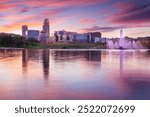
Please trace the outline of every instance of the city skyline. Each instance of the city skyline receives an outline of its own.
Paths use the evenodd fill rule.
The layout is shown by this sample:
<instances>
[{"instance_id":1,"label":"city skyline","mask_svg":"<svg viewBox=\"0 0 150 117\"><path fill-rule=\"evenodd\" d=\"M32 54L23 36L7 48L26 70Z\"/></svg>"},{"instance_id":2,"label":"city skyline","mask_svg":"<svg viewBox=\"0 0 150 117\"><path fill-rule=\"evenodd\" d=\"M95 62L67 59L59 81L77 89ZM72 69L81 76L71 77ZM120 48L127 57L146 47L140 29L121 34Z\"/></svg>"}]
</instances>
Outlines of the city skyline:
<instances>
[{"instance_id":1,"label":"city skyline","mask_svg":"<svg viewBox=\"0 0 150 117\"><path fill-rule=\"evenodd\" d=\"M123 28L125 36L136 37L146 36L150 36L150 13L149 15L150 9L150 1L144 0L143 1L139 0L131 0L133 1L128 0L124 1L114 0L71 0L70 1L64 0L47 0L43 1L39 0L1 0L0 5L1 9L0 10L0 32L5 32L12 33L21 34L21 25L27 25L31 29L36 29L40 30L42 26L43 19L48 18L50 23L51 30L51 34L58 30L64 30L83 33L86 32L92 32L96 31L102 32L102 37L119 37L119 32L120 28Z\"/></svg>"}]
</instances>

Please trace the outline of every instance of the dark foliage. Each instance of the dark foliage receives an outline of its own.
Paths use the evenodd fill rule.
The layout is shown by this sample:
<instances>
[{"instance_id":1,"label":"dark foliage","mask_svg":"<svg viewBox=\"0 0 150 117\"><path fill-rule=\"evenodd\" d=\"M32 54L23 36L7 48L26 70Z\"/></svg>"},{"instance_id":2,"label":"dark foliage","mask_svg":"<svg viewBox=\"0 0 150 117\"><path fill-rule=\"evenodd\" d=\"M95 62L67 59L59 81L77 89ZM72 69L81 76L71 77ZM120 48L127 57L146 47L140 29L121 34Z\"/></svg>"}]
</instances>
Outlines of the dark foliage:
<instances>
[{"instance_id":1,"label":"dark foliage","mask_svg":"<svg viewBox=\"0 0 150 117\"><path fill-rule=\"evenodd\" d=\"M23 47L26 42L25 38L19 35L9 34L5 33L1 33L0 36L0 46L3 47Z\"/></svg>"}]
</instances>

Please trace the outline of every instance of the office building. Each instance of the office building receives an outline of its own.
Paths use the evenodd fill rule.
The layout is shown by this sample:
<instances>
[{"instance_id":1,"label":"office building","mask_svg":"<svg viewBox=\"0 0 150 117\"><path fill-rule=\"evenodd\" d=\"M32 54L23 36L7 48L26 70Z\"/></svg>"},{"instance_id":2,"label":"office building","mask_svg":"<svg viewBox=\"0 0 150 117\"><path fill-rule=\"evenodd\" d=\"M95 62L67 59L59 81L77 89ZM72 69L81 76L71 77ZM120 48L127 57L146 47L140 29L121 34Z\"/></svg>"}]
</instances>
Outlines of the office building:
<instances>
[{"instance_id":1,"label":"office building","mask_svg":"<svg viewBox=\"0 0 150 117\"><path fill-rule=\"evenodd\" d=\"M49 38L50 31L49 20L50 19L44 19L43 26L43 30L45 33L46 38Z\"/></svg>"},{"instance_id":2,"label":"office building","mask_svg":"<svg viewBox=\"0 0 150 117\"><path fill-rule=\"evenodd\" d=\"M41 31L39 37L39 41L46 42L46 38L47 40L46 36L46 32L45 31Z\"/></svg>"},{"instance_id":3,"label":"office building","mask_svg":"<svg viewBox=\"0 0 150 117\"><path fill-rule=\"evenodd\" d=\"M77 34L73 35L73 42L89 42L90 38L90 35L86 33L84 34Z\"/></svg>"},{"instance_id":4,"label":"office building","mask_svg":"<svg viewBox=\"0 0 150 117\"><path fill-rule=\"evenodd\" d=\"M39 30L28 30L28 38L30 38L34 39L38 41L39 39L39 34L40 34Z\"/></svg>"},{"instance_id":5,"label":"office building","mask_svg":"<svg viewBox=\"0 0 150 117\"><path fill-rule=\"evenodd\" d=\"M48 39L49 39L50 28L49 25L49 19L44 19L43 26L43 30L42 31L36 30L28 30L28 26L24 25L22 27L22 36L29 38L32 38L38 41L41 41L46 42L47 40Z\"/></svg>"},{"instance_id":6,"label":"office building","mask_svg":"<svg viewBox=\"0 0 150 117\"><path fill-rule=\"evenodd\" d=\"M24 25L22 27L22 35L23 37L27 37L28 26Z\"/></svg>"},{"instance_id":7,"label":"office building","mask_svg":"<svg viewBox=\"0 0 150 117\"><path fill-rule=\"evenodd\" d=\"M101 42L101 33L99 32L92 32L87 34L90 34L91 39L90 42L93 43Z\"/></svg>"},{"instance_id":8,"label":"office building","mask_svg":"<svg viewBox=\"0 0 150 117\"><path fill-rule=\"evenodd\" d=\"M73 35L78 34L75 32L71 32L63 30L61 31L55 31L54 35L55 37L56 42L72 42L73 40Z\"/></svg>"}]
</instances>

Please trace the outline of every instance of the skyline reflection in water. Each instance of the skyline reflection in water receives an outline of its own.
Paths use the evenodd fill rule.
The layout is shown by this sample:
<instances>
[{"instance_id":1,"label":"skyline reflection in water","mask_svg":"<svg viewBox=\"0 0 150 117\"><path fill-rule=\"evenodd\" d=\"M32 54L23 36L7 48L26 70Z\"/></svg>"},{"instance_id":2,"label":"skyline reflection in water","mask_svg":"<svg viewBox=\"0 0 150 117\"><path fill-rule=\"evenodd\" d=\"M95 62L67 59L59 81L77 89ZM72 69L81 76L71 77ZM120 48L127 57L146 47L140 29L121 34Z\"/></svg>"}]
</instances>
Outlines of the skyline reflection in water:
<instances>
[{"instance_id":1,"label":"skyline reflection in water","mask_svg":"<svg viewBox=\"0 0 150 117\"><path fill-rule=\"evenodd\" d=\"M133 50L73 50L60 50L38 49L1 49L0 52L0 99L150 99L150 54L149 50L141 50L137 51Z\"/></svg>"}]
</instances>

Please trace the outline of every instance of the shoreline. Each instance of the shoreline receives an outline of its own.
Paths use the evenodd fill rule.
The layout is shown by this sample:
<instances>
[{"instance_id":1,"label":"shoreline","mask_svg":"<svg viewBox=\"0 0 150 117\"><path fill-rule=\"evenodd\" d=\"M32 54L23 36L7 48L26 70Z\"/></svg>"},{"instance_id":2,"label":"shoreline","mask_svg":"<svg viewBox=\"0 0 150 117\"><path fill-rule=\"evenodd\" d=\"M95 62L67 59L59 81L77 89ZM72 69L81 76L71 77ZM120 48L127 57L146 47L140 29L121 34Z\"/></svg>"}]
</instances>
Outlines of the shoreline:
<instances>
[{"instance_id":1,"label":"shoreline","mask_svg":"<svg viewBox=\"0 0 150 117\"><path fill-rule=\"evenodd\" d=\"M84 43L73 43L69 44L63 43L46 44L40 43L33 43L35 44L30 43L26 45L22 45L21 47L13 46L15 47L11 46L10 47L6 45L4 47L2 44L0 48L20 48L18 49L27 48L44 49L107 49L107 48L106 44L98 44Z\"/></svg>"},{"instance_id":2,"label":"shoreline","mask_svg":"<svg viewBox=\"0 0 150 117\"><path fill-rule=\"evenodd\" d=\"M108 50L111 51L121 51L119 50L128 51L138 51L136 50L145 51L150 50L150 49L111 49L103 48L105 49L100 48L102 49L92 48L72 48L68 49L56 48L31 48L27 47L23 48L11 47L0 47L0 50L16 50L14 49L18 50L31 49L45 49L54 50L58 50L62 51L60 50L67 51L80 51L78 50L83 51L88 50L95 51L93 50L99 51L97 50L102 51Z\"/></svg>"}]
</instances>

